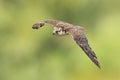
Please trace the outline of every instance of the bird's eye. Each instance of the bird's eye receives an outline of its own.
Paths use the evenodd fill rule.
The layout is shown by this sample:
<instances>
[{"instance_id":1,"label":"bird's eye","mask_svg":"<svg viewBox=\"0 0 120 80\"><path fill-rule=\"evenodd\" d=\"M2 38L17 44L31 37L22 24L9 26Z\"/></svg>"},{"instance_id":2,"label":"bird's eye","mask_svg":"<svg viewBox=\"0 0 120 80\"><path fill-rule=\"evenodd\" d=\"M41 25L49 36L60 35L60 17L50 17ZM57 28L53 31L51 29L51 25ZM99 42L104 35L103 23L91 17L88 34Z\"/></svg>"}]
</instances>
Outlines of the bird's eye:
<instances>
[{"instance_id":1,"label":"bird's eye","mask_svg":"<svg viewBox=\"0 0 120 80\"><path fill-rule=\"evenodd\" d=\"M54 32L57 34L58 34L59 31Z\"/></svg>"}]
</instances>

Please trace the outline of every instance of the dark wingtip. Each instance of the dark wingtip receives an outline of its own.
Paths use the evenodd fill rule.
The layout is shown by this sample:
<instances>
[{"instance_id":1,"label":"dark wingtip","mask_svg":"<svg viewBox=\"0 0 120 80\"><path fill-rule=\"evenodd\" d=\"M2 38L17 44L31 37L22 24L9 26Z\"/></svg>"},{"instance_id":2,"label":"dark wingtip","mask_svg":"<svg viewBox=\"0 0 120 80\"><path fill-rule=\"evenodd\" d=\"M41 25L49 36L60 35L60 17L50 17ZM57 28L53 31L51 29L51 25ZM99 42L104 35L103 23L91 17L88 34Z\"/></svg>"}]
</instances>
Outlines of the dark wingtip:
<instances>
[{"instance_id":1,"label":"dark wingtip","mask_svg":"<svg viewBox=\"0 0 120 80\"><path fill-rule=\"evenodd\" d=\"M97 58L96 60L92 60L95 65L100 69L101 69L101 67L98 61L97 62Z\"/></svg>"},{"instance_id":2,"label":"dark wingtip","mask_svg":"<svg viewBox=\"0 0 120 80\"><path fill-rule=\"evenodd\" d=\"M99 63L97 64L96 64L99 69L101 69L101 67Z\"/></svg>"},{"instance_id":3,"label":"dark wingtip","mask_svg":"<svg viewBox=\"0 0 120 80\"><path fill-rule=\"evenodd\" d=\"M33 24L32 29L38 29L40 27L38 27L34 25Z\"/></svg>"},{"instance_id":4,"label":"dark wingtip","mask_svg":"<svg viewBox=\"0 0 120 80\"><path fill-rule=\"evenodd\" d=\"M43 26L44 26L45 23L41 22L37 23L32 26L32 29L37 29Z\"/></svg>"}]
</instances>

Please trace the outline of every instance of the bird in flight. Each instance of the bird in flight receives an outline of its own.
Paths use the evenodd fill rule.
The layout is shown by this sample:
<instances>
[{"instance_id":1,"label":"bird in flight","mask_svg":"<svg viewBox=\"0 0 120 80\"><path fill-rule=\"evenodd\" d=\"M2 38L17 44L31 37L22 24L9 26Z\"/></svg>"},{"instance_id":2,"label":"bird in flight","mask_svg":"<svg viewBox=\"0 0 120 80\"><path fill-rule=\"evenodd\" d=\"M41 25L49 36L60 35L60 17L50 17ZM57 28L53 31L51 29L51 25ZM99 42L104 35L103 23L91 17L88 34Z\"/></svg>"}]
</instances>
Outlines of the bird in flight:
<instances>
[{"instance_id":1,"label":"bird in flight","mask_svg":"<svg viewBox=\"0 0 120 80\"><path fill-rule=\"evenodd\" d=\"M92 61L96 66L100 68L100 66L95 53L91 48L88 43L88 41L84 33L84 28L83 27L74 25L66 22L54 20L45 20L34 24L32 27L33 29L37 29L44 26L45 24L49 24L53 25L53 35L59 35L57 36L64 35L71 35L74 40L77 44L78 45L79 45L86 54Z\"/></svg>"}]
</instances>

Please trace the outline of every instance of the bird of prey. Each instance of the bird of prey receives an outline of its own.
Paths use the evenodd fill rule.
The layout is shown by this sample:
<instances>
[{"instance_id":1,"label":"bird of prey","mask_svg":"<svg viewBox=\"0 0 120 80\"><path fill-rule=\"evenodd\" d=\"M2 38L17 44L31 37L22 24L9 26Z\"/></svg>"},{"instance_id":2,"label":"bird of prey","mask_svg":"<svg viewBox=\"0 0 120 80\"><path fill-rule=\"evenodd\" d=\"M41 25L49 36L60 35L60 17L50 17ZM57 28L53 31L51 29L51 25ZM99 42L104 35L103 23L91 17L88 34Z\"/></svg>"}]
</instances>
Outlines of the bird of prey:
<instances>
[{"instance_id":1,"label":"bird of prey","mask_svg":"<svg viewBox=\"0 0 120 80\"><path fill-rule=\"evenodd\" d=\"M67 34L71 35L74 40L82 49L86 54L92 61L96 66L100 68L100 66L96 56L94 52L91 48L88 43L88 41L84 33L84 28L80 26L73 25L69 23L61 21L55 20L45 20L34 24L32 27L33 29L37 29L45 25L45 24L49 24L53 25L54 29L53 30L53 35L69 35Z\"/></svg>"}]
</instances>

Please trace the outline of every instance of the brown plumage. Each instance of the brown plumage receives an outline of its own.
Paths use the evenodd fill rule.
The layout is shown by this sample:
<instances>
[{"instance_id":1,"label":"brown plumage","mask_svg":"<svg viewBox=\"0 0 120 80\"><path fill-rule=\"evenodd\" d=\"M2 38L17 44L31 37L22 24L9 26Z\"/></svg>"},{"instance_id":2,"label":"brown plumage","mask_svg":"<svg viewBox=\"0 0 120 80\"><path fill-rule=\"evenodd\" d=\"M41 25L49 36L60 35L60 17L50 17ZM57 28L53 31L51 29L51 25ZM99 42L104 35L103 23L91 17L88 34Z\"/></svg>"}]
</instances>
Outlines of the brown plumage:
<instances>
[{"instance_id":1,"label":"brown plumage","mask_svg":"<svg viewBox=\"0 0 120 80\"><path fill-rule=\"evenodd\" d=\"M94 63L95 64L100 68L100 66L96 56L94 52L91 48L88 43L88 41L85 35L84 34L84 29L82 27L73 25L65 22L54 20L44 20L46 21L42 21L37 23L32 26L33 29L37 29L45 25L45 24L49 24L53 25L54 29L53 30L53 34L56 35L66 35L70 34L78 45L79 45L86 54Z\"/></svg>"}]
</instances>

